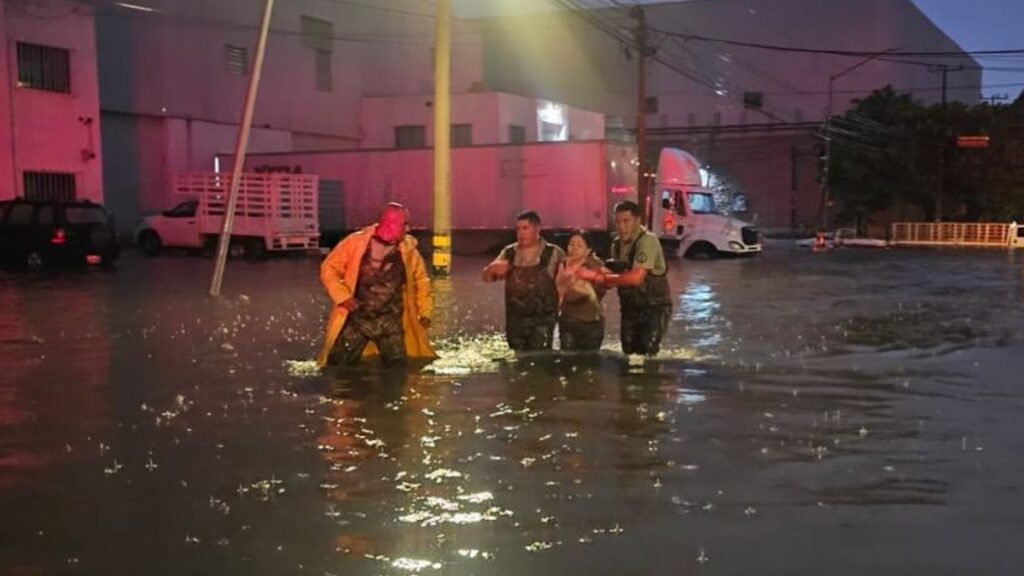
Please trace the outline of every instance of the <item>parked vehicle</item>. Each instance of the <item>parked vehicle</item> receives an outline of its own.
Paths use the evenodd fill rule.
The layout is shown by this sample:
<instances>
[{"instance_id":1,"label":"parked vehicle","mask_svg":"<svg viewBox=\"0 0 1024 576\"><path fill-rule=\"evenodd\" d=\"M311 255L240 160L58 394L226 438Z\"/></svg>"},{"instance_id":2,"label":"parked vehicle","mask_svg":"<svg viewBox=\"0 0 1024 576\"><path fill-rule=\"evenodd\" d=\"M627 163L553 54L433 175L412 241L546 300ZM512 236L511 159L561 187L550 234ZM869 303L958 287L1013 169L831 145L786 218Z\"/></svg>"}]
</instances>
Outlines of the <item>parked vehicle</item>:
<instances>
[{"instance_id":1,"label":"parked vehicle","mask_svg":"<svg viewBox=\"0 0 1024 576\"><path fill-rule=\"evenodd\" d=\"M112 266L120 255L112 216L102 205L88 201L74 202L16 199L0 202L0 258L5 264L20 268L36 269L63 266Z\"/></svg>"},{"instance_id":2,"label":"parked vehicle","mask_svg":"<svg viewBox=\"0 0 1024 576\"><path fill-rule=\"evenodd\" d=\"M762 249L761 237L757 227L735 218L721 214L716 204L713 190L709 189L701 172L701 166L695 157L682 150L671 148L663 148L660 154L657 171L655 200L652 207L651 226L662 241L668 244L678 245L678 255L692 258L711 258L724 254L743 255L760 253Z\"/></svg>"},{"instance_id":3,"label":"parked vehicle","mask_svg":"<svg viewBox=\"0 0 1024 576\"><path fill-rule=\"evenodd\" d=\"M260 174L244 173L240 184L229 252L233 256L259 260L270 252L317 249L319 243L318 206L318 177L309 175L272 173ZM136 240L145 254L155 257L166 248L213 250L222 230L231 176L219 173L192 173L178 175L175 192L185 200L161 214L144 218L136 226Z\"/></svg>"}]
</instances>

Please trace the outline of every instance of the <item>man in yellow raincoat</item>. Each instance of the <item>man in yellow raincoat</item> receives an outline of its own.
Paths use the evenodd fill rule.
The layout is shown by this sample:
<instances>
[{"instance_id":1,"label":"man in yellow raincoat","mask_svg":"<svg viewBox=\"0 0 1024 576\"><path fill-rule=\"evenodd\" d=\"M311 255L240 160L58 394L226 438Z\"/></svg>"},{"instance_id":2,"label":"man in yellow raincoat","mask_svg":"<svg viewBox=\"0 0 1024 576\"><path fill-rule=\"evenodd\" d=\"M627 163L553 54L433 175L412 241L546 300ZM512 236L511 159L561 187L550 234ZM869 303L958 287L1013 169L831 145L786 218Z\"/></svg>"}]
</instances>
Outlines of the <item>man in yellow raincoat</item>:
<instances>
[{"instance_id":1,"label":"man in yellow raincoat","mask_svg":"<svg viewBox=\"0 0 1024 576\"><path fill-rule=\"evenodd\" d=\"M321 265L320 278L333 304L326 328L325 340L316 361L320 367L337 364L354 365L364 356L379 352L383 365L403 364L407 358L431 358L436 357L427 333L433 308L430 281L422 258L417 249L417 241L407 233L408 211L400 204L393 203L385 206L378 223L347 236L330 252Z\"/></svg>"}]
</instances>

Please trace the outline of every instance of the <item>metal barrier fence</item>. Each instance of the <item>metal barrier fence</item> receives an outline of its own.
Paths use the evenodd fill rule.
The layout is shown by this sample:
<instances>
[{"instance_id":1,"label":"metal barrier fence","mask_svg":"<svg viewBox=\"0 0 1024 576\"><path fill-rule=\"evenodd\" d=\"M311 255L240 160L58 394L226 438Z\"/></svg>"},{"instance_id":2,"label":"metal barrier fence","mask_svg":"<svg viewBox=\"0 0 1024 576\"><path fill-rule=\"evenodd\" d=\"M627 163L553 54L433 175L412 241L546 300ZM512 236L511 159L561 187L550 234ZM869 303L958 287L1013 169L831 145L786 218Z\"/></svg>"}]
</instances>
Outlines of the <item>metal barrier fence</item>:
<instances>
[{"instance_id":1,"label":"metal barrier fence","mask_svg":"<svg viewBox=\"0 0 1024 576\"><path fill-rule=\"evenodd\" d=\"M890 244L897 246L954 246L977 247L1024 247L1024 226L1018 226L1016 222L1008 224L1002 223L898 223L892 224L890 239Z\"/></svg>"}]
</instances>

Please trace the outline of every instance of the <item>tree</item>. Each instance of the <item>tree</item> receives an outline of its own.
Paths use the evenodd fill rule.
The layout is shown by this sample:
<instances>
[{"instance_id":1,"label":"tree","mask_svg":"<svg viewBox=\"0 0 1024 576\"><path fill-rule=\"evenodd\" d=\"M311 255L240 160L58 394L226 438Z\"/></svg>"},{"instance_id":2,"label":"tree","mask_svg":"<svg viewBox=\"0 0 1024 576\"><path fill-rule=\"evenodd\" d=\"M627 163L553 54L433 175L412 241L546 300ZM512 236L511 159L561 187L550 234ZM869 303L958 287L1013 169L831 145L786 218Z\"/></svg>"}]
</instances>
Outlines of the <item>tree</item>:
<instances>
[{"instance_id":1,"label":"tree","mask_svg":"<svg viewBox=\"0 0 1024 576\"><path fill-rule=\"evenodd\" d=\"M1024 101L1020 99L1011 106L967 105L959 103L926 107L909 96L886 87L857 102L846 114L832 121L831 189L838 203L837 217L841 220L860 223L869 215L901 205L916 206L930 219L1006 220L1024 216L1024 194L1020 164L1024 154ZM990 135L991 147L987 149L960 149L955 146L959 135Z\"/></svg>"}]
</instances>

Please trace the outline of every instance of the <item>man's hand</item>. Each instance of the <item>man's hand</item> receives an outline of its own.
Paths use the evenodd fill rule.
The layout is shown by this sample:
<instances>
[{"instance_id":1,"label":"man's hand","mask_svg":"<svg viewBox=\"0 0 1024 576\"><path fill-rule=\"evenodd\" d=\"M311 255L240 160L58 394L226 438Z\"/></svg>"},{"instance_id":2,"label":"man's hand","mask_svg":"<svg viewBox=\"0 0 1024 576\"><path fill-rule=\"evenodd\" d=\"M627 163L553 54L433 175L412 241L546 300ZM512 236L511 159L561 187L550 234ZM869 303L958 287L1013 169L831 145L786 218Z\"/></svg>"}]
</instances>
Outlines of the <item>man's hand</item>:
<instances>
[{"instance_id":1,"label":"man's hand","mask_svg":"<svg viewBox=\"0 0 1024 576\"><path fill-rule=\"evenodd\" d=\"M340 307L344 308L350 312L355 311L361 304L354 298L350 298L340 304Z\"/></svg>"},{"instance_id":2,"label":"man's hand","mask_svg":"<svg viewBox=\"0 0 1024 576\"><path fill-rule=\"evenodd\" d=\"M597 281L601 274L597 271L582 266L577 269L575 273L576 277L584 281L593 282Z\"/></svg>"},{"instance_id":3,"label":"man's hand","mask_svg":"<svg viewBox=\"0 0 1024 576\"><path fill-rule=\"evenodd\" d=\"M508 273L510 265L507 260L491 262L483 271L483 280L486 282L493 282L506 277Z\"/></svg>"}]
</instances>

